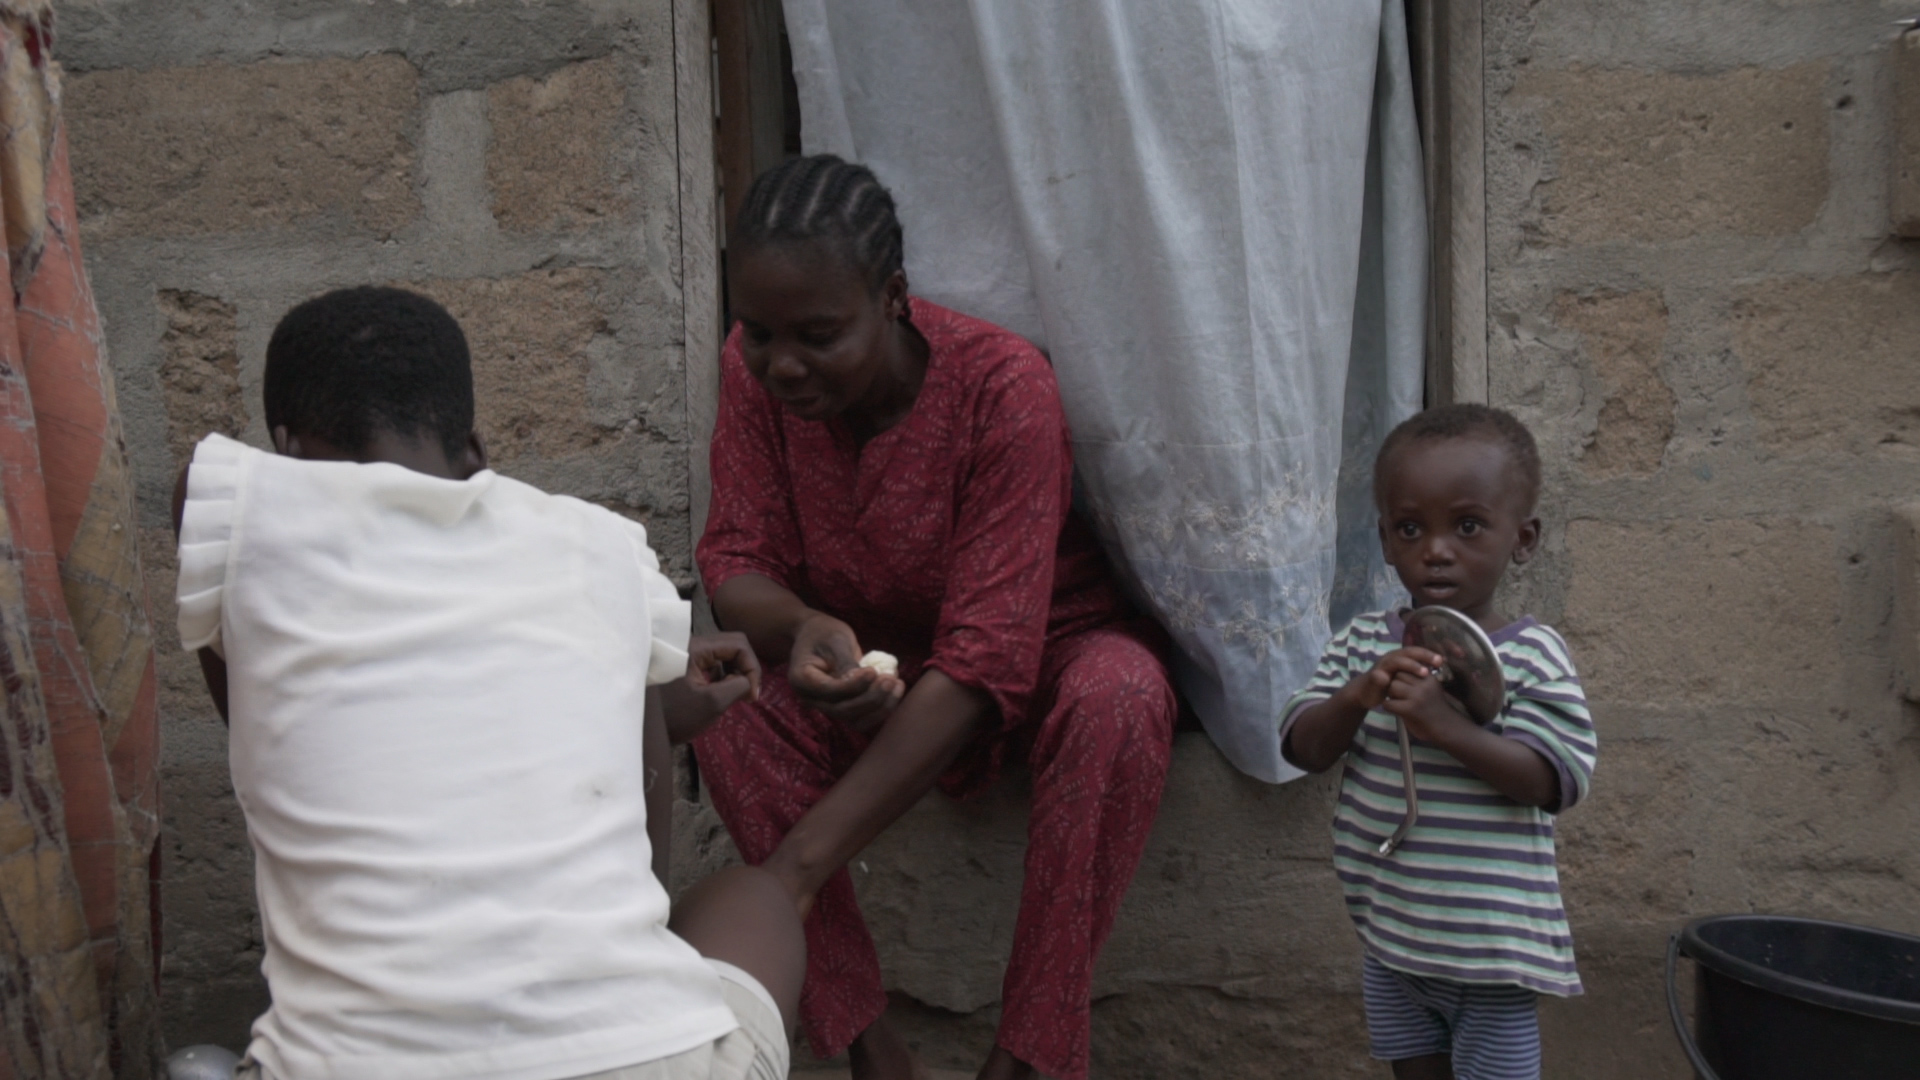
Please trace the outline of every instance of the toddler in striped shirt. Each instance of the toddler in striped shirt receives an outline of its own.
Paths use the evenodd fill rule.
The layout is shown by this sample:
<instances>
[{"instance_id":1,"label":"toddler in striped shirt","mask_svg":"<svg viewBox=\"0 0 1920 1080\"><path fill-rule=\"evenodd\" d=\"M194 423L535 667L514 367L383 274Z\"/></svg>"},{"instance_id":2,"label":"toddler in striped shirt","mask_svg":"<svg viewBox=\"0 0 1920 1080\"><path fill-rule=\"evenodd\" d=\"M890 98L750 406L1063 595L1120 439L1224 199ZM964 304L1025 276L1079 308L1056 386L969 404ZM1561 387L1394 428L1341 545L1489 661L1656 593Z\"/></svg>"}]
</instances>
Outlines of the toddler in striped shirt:
<instances>
[{"instance_id":1,"label":"toddler in striped shirt","mask_svg":"<svg viewBox=\"0 0 1920 1080\"><path fill-rule=\"evenodd\" d=\"M1535 996L1581 993L1555 867L1553 819L1587 795L1595 762L1596 733L1562 637L1531 617L1508 618L1494 604L1506 565L1530 560L1540 541L1538 450L1528 430L1510 414L1483 406L1455 405L1424 411L1390 433L1375 463L1375 492L1383 550L1416 606L1446 605L1474 619L1490 635L1503 665L1509 696L1501 715L1483 728L1472 721L1435 676L1443 658L1429 650L1402 646L1402 615L1391 611L1359 616L1330 642L1309 686L1287 703L1282 719L1282 752L1297 766L1317 773L1346 762L1333 829L1336 870L1363 949L1363 991L1373 1057L1391 1062L1396 1080L1539 1080L1541 1063ZM1410 734L1421 807L1419 821L1392 855L1379 853L1405 812L1396 723Z\"/></svg>"}]
</instances>

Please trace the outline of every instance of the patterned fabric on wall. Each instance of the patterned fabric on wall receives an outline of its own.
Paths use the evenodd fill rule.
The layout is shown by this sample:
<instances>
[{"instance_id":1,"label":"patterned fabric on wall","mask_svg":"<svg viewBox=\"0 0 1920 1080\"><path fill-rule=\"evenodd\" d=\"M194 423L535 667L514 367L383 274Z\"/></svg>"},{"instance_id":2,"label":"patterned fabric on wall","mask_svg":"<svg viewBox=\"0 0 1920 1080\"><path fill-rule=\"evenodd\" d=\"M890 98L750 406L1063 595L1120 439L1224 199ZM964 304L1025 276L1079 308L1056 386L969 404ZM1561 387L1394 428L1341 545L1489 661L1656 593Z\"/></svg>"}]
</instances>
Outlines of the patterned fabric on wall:
<instances>
[{"instance_id":1,"label":"patterned fabric on wall","mask_svg":"<svg viewBox=\"0 0 1920 1080\"><path fill-rule=\"evenodd\" d=\"M56 67L49 56L52 16L49 0L0 0L0 196L12 303L0 303L0 676L6 703L0 715L0 1080L150 1076L158 1053L153 873L158 831L157 722L154 653L138 556L132 481L97 311L82 263Z\"/></svg>"}]
</instances>

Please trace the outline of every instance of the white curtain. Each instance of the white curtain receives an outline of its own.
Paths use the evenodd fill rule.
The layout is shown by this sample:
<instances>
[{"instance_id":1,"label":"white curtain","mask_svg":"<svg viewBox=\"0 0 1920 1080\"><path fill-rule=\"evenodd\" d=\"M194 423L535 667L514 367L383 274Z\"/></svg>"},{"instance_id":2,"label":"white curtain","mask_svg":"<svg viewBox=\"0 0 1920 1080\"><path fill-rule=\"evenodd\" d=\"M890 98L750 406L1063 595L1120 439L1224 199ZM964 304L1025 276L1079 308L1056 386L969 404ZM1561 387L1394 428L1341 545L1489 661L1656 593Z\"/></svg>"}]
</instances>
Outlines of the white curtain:
<instances>
[{"instance_id":1,"label":"white curtain","mask_svg":"<svg viewBox=\"0 0 1920 1080\"><path fill-rule=\"evenodd\" d=\"M784 0L808 153L832 152L872 167L899 202L914 292L1026 334L1049 351L1066 400L1085 505L1131 585L1178 642L1177 679L1214 740L1241 770L1273 782L1298 776L1279 756L1278 709L1306 679L1330 631L1358 611L1392 603L1399 589L1379 558L1368 485L1373 451L1387 428L1420 406L1426 257L1425 208L1402 0Z\"/></svg>"}]
</instances>

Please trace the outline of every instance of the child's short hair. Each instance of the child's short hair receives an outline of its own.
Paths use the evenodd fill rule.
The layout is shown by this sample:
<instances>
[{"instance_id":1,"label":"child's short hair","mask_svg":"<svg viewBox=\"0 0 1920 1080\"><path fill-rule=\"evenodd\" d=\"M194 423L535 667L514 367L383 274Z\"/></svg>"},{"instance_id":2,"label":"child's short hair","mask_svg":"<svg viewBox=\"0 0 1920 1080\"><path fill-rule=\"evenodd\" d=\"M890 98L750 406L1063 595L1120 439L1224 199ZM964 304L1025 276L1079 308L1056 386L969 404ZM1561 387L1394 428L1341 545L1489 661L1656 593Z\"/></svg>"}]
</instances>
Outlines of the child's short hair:
<instances>
[{"instance_id":1,"label":"child's short hair","mask_svg":"<svg viewBox=\"0 0 1920 1080\"><path fill-rule=\"evenodd\" d=\"M1376 458L1374 472L1374 494L1378 503L1387 462L1396 452L1414 442L1455 438L1480 438L1505 448L1524 488L1525 508L1530 513L1536 504L1541 484L1541 466L1536 442L1527 427L1513 415L1503 410L1479 404L1452 404L1428 409L1415 415L1394 428L1385 439Z\"/></svg>"},{"instance_id":2,"label":"child's short hair","mask_svg":"<svg viewBox=\"0 0 1920 1080\"><path fill-rule=\"evenodd\" d=\"M379 431L437 441L453 459L463 452L473 429L474 407L470 352L460 325L441 305L421 295L392 287L356 287L330 292L297 305L278 324L268 344L263 394L267 426L320 437L349 452L361 451Z\"/></svg>"}]
</instances>

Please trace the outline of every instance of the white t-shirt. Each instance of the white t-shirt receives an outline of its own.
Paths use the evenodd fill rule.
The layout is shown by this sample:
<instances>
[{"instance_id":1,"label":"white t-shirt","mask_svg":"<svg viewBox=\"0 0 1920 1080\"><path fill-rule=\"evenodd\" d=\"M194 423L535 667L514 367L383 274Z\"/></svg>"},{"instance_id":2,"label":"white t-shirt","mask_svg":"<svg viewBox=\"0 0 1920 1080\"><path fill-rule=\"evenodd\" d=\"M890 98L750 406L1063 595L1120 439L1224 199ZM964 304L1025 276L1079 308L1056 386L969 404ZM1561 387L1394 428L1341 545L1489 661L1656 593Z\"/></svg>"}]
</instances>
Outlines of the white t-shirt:
<instances>
[{"instance_id":1,"label":"white t-shirt","mask_svg":"<svg viewBox=\"0 0 1920 1080\"><path fill-rule=\"evenodd\" d=\"M655 1060L719 1038L736 1026L713 969L665 927L670 900L651 870L644 797L648 777L642 760L645 687L683 674L691 612L661 573L642 527L606 510L484 471L465 481L440 480L394 465L302 461L263 453L216 434L196 448L180 542L179 625L184 646L220 649L228 664L231 773L254 849L271 1008L255 1023L250 1053L279 1080L554 1080Z\"/></svg>"}]
</instances>

